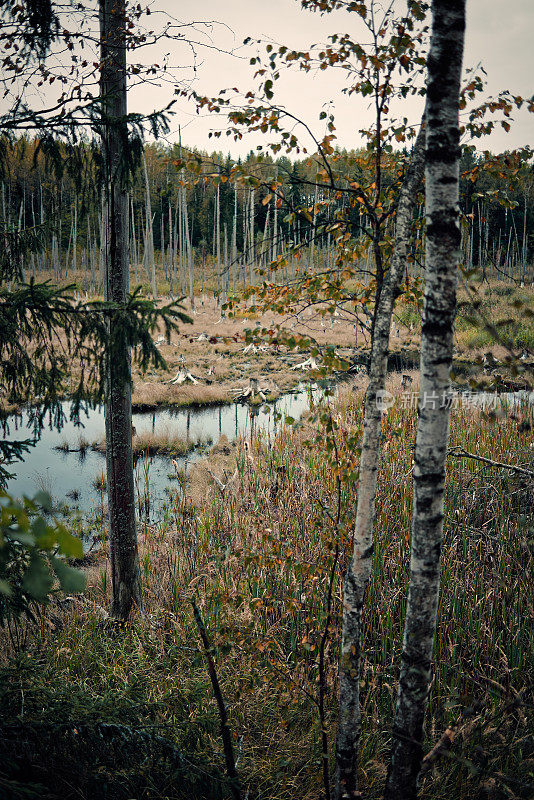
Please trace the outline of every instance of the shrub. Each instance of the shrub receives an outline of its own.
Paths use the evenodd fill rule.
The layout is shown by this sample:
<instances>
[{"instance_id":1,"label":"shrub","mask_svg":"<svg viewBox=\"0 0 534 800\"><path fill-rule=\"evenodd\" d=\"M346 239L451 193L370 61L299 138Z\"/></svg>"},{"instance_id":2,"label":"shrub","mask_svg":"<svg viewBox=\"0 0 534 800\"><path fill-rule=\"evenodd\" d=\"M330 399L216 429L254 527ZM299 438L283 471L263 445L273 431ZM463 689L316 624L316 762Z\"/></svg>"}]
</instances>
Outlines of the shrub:
<instances>
[{"instance_id":1,"label":"shrub","mask_svg":"<svg viewBox=\"0 0 534 800\"><path fill-rule=\"evenodd\" d=\"M85 576L78 570L67 565L65 558L83 556L83 548L80 540L68 532L66 528L55 520L47 521L44 515L51 514L51 497L42 491L32 499L24 497L20 502L5 492L0 490L0 625L4 624L6 620L24 615L33 618L33 609L37 603L46 603L55 584L65 591L78 592L85 588Z\"/></svg>"}]
</instances>

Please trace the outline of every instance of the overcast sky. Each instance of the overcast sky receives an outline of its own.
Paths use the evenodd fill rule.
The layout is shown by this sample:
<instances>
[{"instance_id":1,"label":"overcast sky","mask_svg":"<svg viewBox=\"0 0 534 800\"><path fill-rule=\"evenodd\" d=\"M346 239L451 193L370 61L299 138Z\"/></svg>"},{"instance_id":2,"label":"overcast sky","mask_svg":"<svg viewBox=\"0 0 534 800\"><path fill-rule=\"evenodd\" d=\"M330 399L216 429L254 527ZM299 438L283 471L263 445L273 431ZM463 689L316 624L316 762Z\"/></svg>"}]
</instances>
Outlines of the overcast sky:
<instances>
[{"instance_id":1,"label":"overcast sky","mask_svg":"<svg viewBox=\"0 0 534 800\"><path fill-rule=\"evenodd\" d=\"M267 38L295 49L308 49L312 43L323 41L333 32L349 32L356 38L365 36L357 14L337 12L322 16L301 9L299 0L179 0L153 0L150 22L157 29L164 19L156 10L167 12L181 22L218 21L203 36L201 26L197 39L230 50L237 47L237 56L219 54L198 46L195 88L210 95L225 87L235 86L246 91L252 86L253 69L249 64L250 50L239 49L244 37ZM464 65L471 68L482 62L487 72L488 91L494 93L504 88L527 97L534 93L534 48L531 41L534 28L534 0L467 0L468 13ZM325 133L317 119L323 105L331 101L335 104L338 144L345 147L356 147L362 143L357 130L372 120L364 99L356 97L347 98L340 92L344 84L341 72L330 70L312 75L303 75L292 69L275 86L275 99L312 126L317 134ZM224 128L223 121L211 115L200 116L181 102L172 121L171 142L177 139L180 124L184 143L201 148L229 151L234 155L242 154L255 147L259 139L234 143L231 138L209 139L208 132L215 127ZM534 145L534 115L524 111L514 114L515 122L509 135L501 129L477 143L480 147L499 151L526 144ZM137 88L131 95L130 109L147 112L162 106L171 95L170 86ZM172 74L191 75L184 67L191 64L191 52L187 46L168 42L164 49L168 51ZM417 101L405 101L401 113L416 122L421 112Z\"/></svg>"},{"instance_id":2,"label":"overcast sky","mask_svg":"<svg viewBox=\"0 0 534 800\"><path fill-rule=\"evenodd\" d=\"M336 12L322 16L302 9L299 0L148 0L152 13L142 19L152 30L161 31L170 20L175 24L174 32L180 31L198 43L194 46L175 40L167 40L129 53L130 62L169 64L165 79L155 78L138 86L130 79L129 110L146 114L164 108L173 97L175 84L180 79L203 94L214 96L224 88L236 87L244 93L255 86L250 58L256 51L256 45L242 46L245 38L268 40L298 50L308 50L312 44L325 42L332 33L348 33L357 41L366 43L368 35L360 18L356 13ZM464 64L466 68L481 64L487 69L487 94L494 94L505 88L524 97L531 97L534 91L534 48L531 41L534 28L534 0L467 0L468 13ZM318 120L325 103L335 112L338 145L349 149L361 146L363 142L358 130L372 124L373 118L367 100L357 95L348 98L341 90L347 85L343 71L329 68L325 71L305 74L295 69L284 69L275 87L275 102L309 125L319 139L325 134L325 123ZM167 142L177 142L180 127L183 144L210 151L218 149L235 157L255 148L265 137L245 137L240 143L224 135L226 128L223 115L197 114L193 105L181 99L176 105ZM499 152L528 144L534 147L534 116L524 109L513 114L515 120L509 135L500 127L490 136L476 141L478 148ZM89 53L98 39L98 0L86 0L84 16L93 36L84 33L85 48L82 57L92 62L98 59L97 52ZM39 89L29 87L28 98L33 108L54 103L60 83ZM396 116L405 116L416 125L422 112L422 98L407 100L393 109ZM63 53L47 59L58 71L68 75L68 64ZM66 25L72 29L80 24L79 10L69 14L64 3ZM209 131L222 128L223 136L209 139ZM0 100L0 110L8 110L9 97ZM83 84L88 91L97 92L99 87L94 83ZM405 7L405 0L395 0L400 10ZM303 141L313 151L313 144L303 135ZM265 55L264 45L257 48Z\"/></svg>"}]
</instances>

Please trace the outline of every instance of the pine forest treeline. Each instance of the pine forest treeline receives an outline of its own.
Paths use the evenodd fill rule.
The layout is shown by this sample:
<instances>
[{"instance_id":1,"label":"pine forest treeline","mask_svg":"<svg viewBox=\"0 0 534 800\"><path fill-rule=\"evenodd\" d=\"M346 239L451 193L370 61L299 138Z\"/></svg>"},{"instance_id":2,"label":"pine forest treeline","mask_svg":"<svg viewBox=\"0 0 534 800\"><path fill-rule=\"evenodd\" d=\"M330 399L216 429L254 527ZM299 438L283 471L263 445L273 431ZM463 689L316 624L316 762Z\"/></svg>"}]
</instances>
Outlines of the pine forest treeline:
<instances>
[{"instance_id":1,"label":"pine forest treeline","mask_svg":"<svg viewBox=\"0 0 534 800\"><path fill-rule=\"evenodd\" d=\"M339 210L350 216L352 237L364 240L368 222L361 209L348 209L346 198L329 195L327 189L316 185L316 164L313 158L294 161L249 153L245 160L235 162L228 156L187 151L179 143L171 147L147 143L128 194L131 283L145 285L148 292L157 297L159 280L166 295L188 296L193 307L195 293L215 292L220 299L236 294L262 280L274 278L269 265L282 251L294 253L277 279L285 280L308 267L325 271L335 266L334 238L327 232L315 236L319 220L332 220ZM84 140L72 145L23 138L3 142L0 218L3 229L15 233L33 229L41 240L22 265L26 279L45 273L56 281L76 282L78 289L90 295L102 294L104 267L103 233L106 223L102 188L99 184L101 154L97 144ZM534 185L526 151L498 156L478 155L467 147L462 156L461 173L462 247L464 264L494 277L527 282L534 280L532 263L534 246ZM336 152L337 168L350 179L365 172L365 151ZM410 269L413 275L421 275L424 264L424 240L415 237ZM392 181L403 153L385 155L385 175ZM270 192L268 182L276 176L286 200L282 206ZM200 166L194 177L184 166L184 155L196 158ZM319 212L291 219L287 209L319 208ZM421 194L413 215L423 230L423 199ZM370 251L360 260L363 273L373 270ZM236 169L257 178L254 183L234 179Z\"/></svg>"}]
</instances>

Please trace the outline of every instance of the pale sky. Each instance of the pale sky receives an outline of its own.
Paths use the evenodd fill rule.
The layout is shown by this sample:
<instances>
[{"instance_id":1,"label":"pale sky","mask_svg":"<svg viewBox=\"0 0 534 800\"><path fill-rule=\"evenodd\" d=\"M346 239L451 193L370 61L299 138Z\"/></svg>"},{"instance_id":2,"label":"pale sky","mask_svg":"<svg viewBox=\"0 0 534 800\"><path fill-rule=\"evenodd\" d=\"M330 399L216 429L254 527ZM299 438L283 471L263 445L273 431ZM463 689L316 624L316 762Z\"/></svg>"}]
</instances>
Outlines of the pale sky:
<instances>
[{"instance_id":1,"label":"pale sky","mask_svg":"<svg viewBox=\"0 0 534 800\"><path fill-rule=\"evenodd\" d=\"M198 23L192 28L175 28L202 44L195 46L195 57L190 45L183 42L164 40L158 44L129 53L130 62L163 63L166 54L168 66L165 79L157 77L139 86L130 85L129 110L146 114L161 109L172 99L176 78L194 79L191 84L199 93L214 96L223 88L236 87L244 93L254 87L253 75L255 68L248 63L255 53L255 45L242 46L243 38L264 39L298 50L308 50L312 44L324 42L329 34L345 32L364 44L368 35L356 13L336 12L323 16L302 10L299 0L148 0L152 13L142 21L153 30L160 31L171 18L177 23ZM488 93L493 94L505 88L524 97L531 97L534 91L534 48L531 41L534 28L534 0L467 0L468 13L464 65L470 68L482 63L487 71ZM346 79L341 71L330 68L323 72L305 74L296 70L283 70L281 79L275 83L274 101L308 124L319 139L325 134L324 122L319 122L319 114L326 104L332 104L336 119L338 145L350 149L363 145L358 130L373 123L366 98L341 94ZM220 150L233 156L243 155L265 140L264 136L246 137L238 143L223 134L219 140L207 137L212 128L226 129L223 115L197 114L193 105L181 99L176 105L167 141L176 142L180 125L184 144L208 150ZM523 110L513 114L515 120L508 135L500 127L490 136L475 141L476 147L496 152L529 144L534 147L534 115ZM394 109L397 116L405 116L416 125L422 111L422 99L407 99ZM97 43L98 24L97 0L85 0L85 17ZM31 94L30 101L34 107L54 97L59 82ZM83 57L91 62L99 56L91 52L91 36L88 30ZM65 56L60 54L55 61L56 67L65 74ZM216 48L234 51L234 55L217 52ZM402 10L406 0L393 0ZM85 87L97 93L97 84ZM196 57L196 70L191 69ZM199 24L212 21L212 25Z\"/></svg>"},{"instance_id":2,"label":"pale sky","mask_svg":"<svg viewBox=\"0 0 534 800\"><path fill-rule=\"evenodd\" d=\"M224 24L212 26L211 37L213 44L227 49L238 48L245 37L270 39L294 49L308 49L312 43L325 41L327 34L347 31L357 38L365 34L355 13L337 12L323 16L302 10L298 0L228 0L221 2L215 0L154 0L150 8L167 12L182 22L214 20ZM534 0L467 0L468 13L464 65L471 68L482 62L487 72L488 92L495 93L504 87L529 98L534 92L534 48L531 41L534 28ZM325 134L317 118L325 102L333 101L336 111L338 145L350 148L362 144L357 130L371 120L365 99L355 97L348 98L341 93L343 78L339 71L329 70L321 73L303 75L292 69L275 84L275 100L303 119L320 135ZM248 47L238 51L247 58L234 57L199 48L196 89L211 96L226 87L237 87L246 91L251 87L254 68L249 65L249 57L254 54ZM187 145L232 152L234 156L255 148L261 138L250 139L237 143L224 135L219 139L208 139L208 130L224 126L223 120L210 115L200 117L182 101L173 120L170 141L177 139L178 125L182 127L182 140ZM534 115L524 111L514 113L515 122L509 135L501 129L476 143L479 148L499 151L527 144L534 146ZM169 87L152 87L135 89L131 96L130 105L131 110L149 111L170 97ZM169 63L180 67L190 62L190 51L183 45L171 44ZM417 123L420 113L420 103L408 99L399 112ZM156 14L148 18L155 29L161 22L162 16Z\"/></svg>"}]
</instances>

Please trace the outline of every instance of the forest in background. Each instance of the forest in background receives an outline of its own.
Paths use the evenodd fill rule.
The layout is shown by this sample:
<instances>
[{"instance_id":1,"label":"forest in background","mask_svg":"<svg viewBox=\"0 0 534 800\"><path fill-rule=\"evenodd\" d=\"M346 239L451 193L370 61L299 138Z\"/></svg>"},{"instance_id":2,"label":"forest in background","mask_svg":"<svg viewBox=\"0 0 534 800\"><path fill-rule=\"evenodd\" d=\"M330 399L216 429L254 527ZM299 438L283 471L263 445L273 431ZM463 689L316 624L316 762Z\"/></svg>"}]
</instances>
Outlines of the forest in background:
<instances>
[{"instance_id":1,"label":"forest in background","mask_svg":"<svg viewBox=\"0 0 534 800\"><path fill-rule=\"evenodd\" d=\"M147 144L128 193L132 286L141 284L154 293L153 272L157 268L160 293L185 296L210 290L222 300L264 280L281 282L298 269L331 270L337 262L334 237L323 229L341 211L350 226L353 240L363 242L370 227L364 208L349 209L346 195L336 199L333 192L316 186L318 165L314 158L293 159L250 153L246 159L235 161L218 153L207 154L176 145ZM86 140L70 145L23 138L3 144L1 200L2 225L6 234L36 233L23 265L25 277L52 276L55 282L75 282L79 291L101 295L104 268L105 206L98 176L99 150L97 145ZM480 267L483 276L526 283L534 281L534 187L530 149L496 155L464 147L461 163L462 250L464 268ZM347 183L370 172L366 151L338 151L330 157ZM415 210L421 235L415 237L408 269L414 277L424 270L423 194ZM395 181L407 153L392 151L385 156L384 171L386 185ZM290 254L290 264L277 276L269 266L280 254ZM281 211L269 188L269 180L278 180L285 204ZM370 253L360 260L360 273L371 275ZM182 166L186 161L199 163L196 176ZM293 218L290 211L309 207L313 213ZM239 181L240 170L255 182Z\"/></svg>"},{"instance_id":2,"label":"forest in background","mask_svg":"<svg viewBox=\"0 0 534 800\"><path fill-rule=\"evenodd\" d=\"M77 28L56 26L54 2L26 0L7 12L5 64L16 78L38 58L40 83L65 80L58 106L39 113L17 99L1 140L3 224L0 287L0 343L4 434L24 416L61 428L67 396L75 423L86 405L103 407L106 433L94 447L107 461L98 483L102 512L90 530L41 491L31 499L0 491L0 622L4 644L0 669L0 792L18 798L290 798L523 800L532 793L532 599L528 584L532 566L533 417L530 396L533 364L531 148L495 156L459 148L464 102L485 89L477 77L462 81L465 0L408 1L403 11L371 0L303 0L302 6L325 14L346 6L364 24L366 39L332 36L328 48L299 52L266 45L265 68L252 56L260 86L244 110L228 107L228 134L259 130L280 138L271 149L292 159L251 156L235 164L223 156L142 143L141 129L154 116L128 115L127 77L140 72L132 53L146 42L145 9L117 0L99 0L91 11L77 5ZM279 65L325 68L345 62L352 91L376 108L366 150L336 151L333 116L321 111L325 134L308 160L291 130L296 120L272 104ZM178 458L190 448L189 422L199 404L235 402L241 404L279 416L271 403L306 372L307 410L298 420L286 415L275 433L220 440L188 469ZM148 476L142 499L138 479L162 441L139 441L131 408L170 411L187 402L187 440L171 442L173 488L159 518L151 518ZM474 139L497 123L507 130L512 110L534 102L505 91L464 115ZM390 116L390 99L426 94L425 111L415 128ZM17 442L0 438L2 480L16 459L30 459L38 440ZM389 352L406 355L416 347L416 368L391 375ZM224 112L226 99L192 95L197 107ZM64 56L55 75L44 64L52 40ZM90 442L56 448L83 464ZM89 28L97 60L78 60L75 44L83 49ZM41 131L41 139L20 139L16 125ZM81 103L82 81L89 74L91 88ZM456 350L469 333L472 351ZM96 142L79 137L90 126Z\"/></svg>"}]
</instances>

